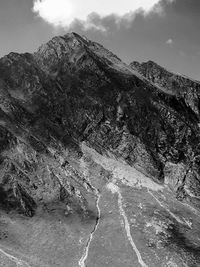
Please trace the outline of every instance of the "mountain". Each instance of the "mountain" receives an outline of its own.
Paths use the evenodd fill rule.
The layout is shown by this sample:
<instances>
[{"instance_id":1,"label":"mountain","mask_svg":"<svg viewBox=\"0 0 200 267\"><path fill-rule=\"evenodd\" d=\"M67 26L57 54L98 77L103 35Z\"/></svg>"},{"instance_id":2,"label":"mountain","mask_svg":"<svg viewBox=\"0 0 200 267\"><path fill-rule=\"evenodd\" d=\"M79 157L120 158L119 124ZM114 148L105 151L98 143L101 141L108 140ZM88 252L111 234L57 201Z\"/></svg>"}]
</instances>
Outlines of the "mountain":
<instances>
[{"instance_id":1,"label":"mountain","mask_svg":"<svg viewBox=\"0 0 200 267\"><path fill-rule=\"evenodd\" d=\"M175 95L178 97L183 98L187 106L189 106L199 119L199 96L200 82L198 81L193 80L185 76L178 74L173 73L165 69L154 62L150 61L141 64L137 62L133 61L130 65L132 68L139 72L142 76L146 78L158 86L163 90L167 90L168 93Z\"/></svg>"},{"instance_id":2,"label":"mountain","mask_svg":"<svg viewBox=\"0 0 200 267\"><path fill-rule=\"evenodd\" d=\"M199 221L200 178L199 115L200 83L183 76L171 73L153 62L142 63L134 62L129 66L121 61L118 57L101 45L75 33L70 33L64 36L55 37L33 54L22 54L12 53L0 59L0 150L0 205L2 213L2 234L0 250L3 258L2 266L10 266L13 262L21 266L87 266L117 266L199 266L200 262ZM121 219L125 229L121 232ZM63 248L67 250L69 255L64 255ZM119 258L115 255L118 251L122 254ZM118 236L114 235L114 230L119 232ZM134 244L133 232L137 243Z\"/></svg>"}]
</instances>

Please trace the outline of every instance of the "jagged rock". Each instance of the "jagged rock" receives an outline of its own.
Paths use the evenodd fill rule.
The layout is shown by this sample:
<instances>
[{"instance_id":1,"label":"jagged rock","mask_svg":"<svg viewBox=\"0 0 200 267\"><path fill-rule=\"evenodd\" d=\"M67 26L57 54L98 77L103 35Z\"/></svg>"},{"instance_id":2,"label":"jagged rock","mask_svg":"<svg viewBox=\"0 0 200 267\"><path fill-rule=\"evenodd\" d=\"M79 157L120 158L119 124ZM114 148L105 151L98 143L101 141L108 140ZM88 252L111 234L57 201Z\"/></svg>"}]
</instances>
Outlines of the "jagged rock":
<instances>
[{"instance_id":1,"label":"jagged rock","mask_svg":"<svg viewBox=\"0 0 200 267\"><path fill-rule=\"evenodd\" d=\"M95 195L92 188L83 175L74 169L68 161L72 153L77 160L83 155L79 146L82 140L102 154L113 155L133 166L160 183L166 181L172 185L179 184L176 189L196 198L200 196L199 186L199 83L184 77L170 73L151 62L146 64L133 63L130 67L124 63L116 56L102 46L73 33L63 36L55 37L33 54L23 54L11 53L0 60L0 87L1 101L0 105L1 179L0 184L3 193L8 185L14 190L13 184L17 184L19 194L14 194L24 211L28 209L33 210L39 205L56 201L61 201L70 206L73 201L81 207L82 211L86 210L88 194Z\"/></svg>"},{"instance_id":2,"label":"jagged rock","mask_svg":"<svg viewBox=\"0 0 200 267\"><path fill-rule=\"evenodd\" d=\"M166 119L170 121L174 129L174 134L170 136L174 139L174 146L169 148L166 142L161 152L166 157L167 163L164 168L167 173L165 176L165 181L173 186L179 196L181 194L185 197L198 197L199 180L197 168L198 170L199 152L199 126L200 88L200 82L188 78L188 77L170 72L152 61L149 61L145 63L141 63L134 61L130 65L134 70L139 72L144 77L157 86L159 89L176 98L177 104L174 108L179 113L176 115L181 116L186 111L189 121L184 123L176 119L175 115L173 119L173 112L170 107L159 110L166 113ZM193 123L194 128L190 127ZM164 140L164 136L160 138ZM172 102L168 104L171 106Z\"/></svg>"},{"instance_id":3,"label":"jagged rock","mask_svg":"<svg viewBox=\"0 0 200 267\"><path fill-rule=\"evenodd\" d=\"M178 74L173 73L160 66L154 62L153 61L149 61L141 64L135 61L130 64L131 67L137 71L143 76L153 83L161 88L162 90L174 95L184 100L187 106L189 106L199 119L199 106L200 86L200 82L191 79L185 76Z\"/></svg>"}]
</instances>

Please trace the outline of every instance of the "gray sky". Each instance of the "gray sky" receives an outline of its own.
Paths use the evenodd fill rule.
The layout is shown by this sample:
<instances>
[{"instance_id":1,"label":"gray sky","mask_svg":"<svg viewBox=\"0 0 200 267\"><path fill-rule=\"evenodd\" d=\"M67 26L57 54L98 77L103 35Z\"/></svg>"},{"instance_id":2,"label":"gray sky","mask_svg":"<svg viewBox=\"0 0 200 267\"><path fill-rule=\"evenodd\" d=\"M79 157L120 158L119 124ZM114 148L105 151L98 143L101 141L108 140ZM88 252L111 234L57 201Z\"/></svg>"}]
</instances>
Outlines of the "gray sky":
<instances>
[{"instance_id":1,"label":"gray sky","mask_svg":"<svg viewBox=\"0 0 200 267\"><path fill-rule=\"evenodd\" d=\"M66 18L62 4L70 3L70 0L44 0L43 6L39 0L35 0L35 12L33 12L33 0L4 0L0 2L0 57L12 51L19 52L32 52L36 50L39 45L46 42L55 35L64 34L69 31L75 31L80 34L82 34L93 40L101 43L118 55L123 60L128 63L134 60L143 61L152 60L165 67L175 72L182 73L194 78L200 80L200 0L163 0L152 9L152 6L160 0L126 0L118 1L119 5L112 9L112 0L101 0L102 6L89 5L91 0L84 0L85 9L82 13L83 8L73 12ZM86 16L92 11L98 12L86 19ZM69 27L74 18L79 19ZM142 6L145 10L135 10ZM109 5L103 4L102 1L111 3ZM49 7L48 2L52 4L55 1L54 5ZM118 14L119 15L111 15L110 12ZM81 0L74 0L77 4ZM123 2L128 5L122 7ZM57 12L50 12L55 9ZM128 11L133 11L126 15ZM136 4L131 5L132 1Z\"/></svg>"}]
</instances>

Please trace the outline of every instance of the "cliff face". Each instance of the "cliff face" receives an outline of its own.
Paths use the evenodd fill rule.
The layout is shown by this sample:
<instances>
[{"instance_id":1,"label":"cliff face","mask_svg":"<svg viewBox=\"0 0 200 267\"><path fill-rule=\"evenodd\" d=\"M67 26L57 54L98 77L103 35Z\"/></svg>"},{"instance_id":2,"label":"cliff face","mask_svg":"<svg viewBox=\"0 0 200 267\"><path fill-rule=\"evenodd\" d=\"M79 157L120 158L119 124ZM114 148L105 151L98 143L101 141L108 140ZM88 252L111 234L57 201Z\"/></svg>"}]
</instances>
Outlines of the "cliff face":
<instances>
[{"instance_id":1,"label":"cliff face","mask_svg":"<svg viewBox=\"0 0 200 267\"><path fill-rule=\"evenodd\" d=\"M117 57L100 45L78 35L73 33L61 37L56 37L46 44L41 46L35 54L20 54L12 53L0 59L0 150L0 164L1 177L0 183L1 197L0 202L3 209L10 210L15 209L31 217L39 205L45 205L52 202L62 202L71 208L83 212L87 211L88 197L97 195L95 190L82 174L72 167L69 158L80 159L82 155L80 144L84 141L90 147L107 156L111 154L147 175L151 179L161 184L166 183L174 189L179 199L185 198L196 202L200 196L200 176L199 162L200 158L199 135L199 83L178 75L171 74L154 63L134 63L128 66Z\"/></svg>"},{"instance_id":2,"label":"cliff face","mask_svg":"<svg viewBox=\"0 0 200 267\"><path fill-rule=\"evenodd\" d=\"M190 107L199 119L199 106L200 86L200 82L191 79L185 76L178 74L177 74L170 72L157 64L155 62L149 61L145 63L141 63L141 64L135 61L130 64L130 65L133 69L139 72L142 76L146 78L153 83L158 86L163 90L167 92L183 99L188 107Z\"/></svg>"},{"instance_id":3,"label":"cliff face","mask_svg":"<svg viewBox=\"0 0 200 267\"><path fill-rule=\"evenodd\" d=\"M187 113L194 117L188 121L187 126L190 127L192 121L196 121L197 127L191 128L191 134L192 138L189 138L186 136L184 131L185 127L179 128L178 123L179 122L175 123L174 131L177 133L174 148L176 148L176 144L178 144L178 154L184 156L175 166L171 164L171 160L165 164L167 172L165 175L165 181L173 184L180 194L180 190L184 189L184 193L188 192L187 193L191 196L198 195L197 191L199 190L199 177L198 173L199 157L199 147L198 143L199 133L199 126L200 88L200 82L191 79L185 76L178 74L173 73L165 69L154 62L150 61L143 63L139 63L134 61L130 64L131 68L138 72L140 74L158 87L164 92L173 96L177 101L185 106L183 109L179 109L178 113L180 114L187 110ZM185 146L183 154L180 149L181 145ZM181 180L182 182L180 187L177 186L177 179L179 184ZM169 109L168 115L170 118L171 114ZM184 176L184 179L180 178ZM168 174L168 169L170 171ZM181 142L184 140L184 143Z\"/></svg>"}]
</instances>

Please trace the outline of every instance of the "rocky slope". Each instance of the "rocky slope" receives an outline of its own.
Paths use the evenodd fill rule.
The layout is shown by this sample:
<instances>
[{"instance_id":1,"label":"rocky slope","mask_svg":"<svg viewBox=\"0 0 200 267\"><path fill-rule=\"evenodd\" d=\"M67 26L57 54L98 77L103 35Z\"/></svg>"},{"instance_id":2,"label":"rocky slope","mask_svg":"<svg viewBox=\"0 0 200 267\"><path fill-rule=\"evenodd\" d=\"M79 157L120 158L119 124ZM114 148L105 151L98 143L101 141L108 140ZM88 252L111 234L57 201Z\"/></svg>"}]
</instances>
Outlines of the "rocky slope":
<instances>
[{"instance_id":1,"label":"rocky slope","mask_svg":"<svg viewBox=\"0 0 200 267\"><path fill-rule=\"evenodd\" d=\"M199 96L200 82L191 79L185 76L178 74L173 73L160 66L154 62L153 61L149 61L145 63L140 63L135 61L130 64L131 67L137 71L144 77L158 86L163 90L178 97L183 98L187 106L191 108L198 118L199 118Z\"/></svg>"},{"instance_id":2,"label":"rocky slope","mask_svg":"<svg viewBox=\"0 0 200 267\"><path fill-rule=\"evenodd\" d=\"M165 175L165 181L172 183L178 191L178 193L183 189L187 195L188 194L193 197L198 195L199 181L198 170L199 160L198 143L199 129L198 131L199 123L199 110L200 104L199 100L200 92L200 82L188 78L188 77L170 72L152 61L147 61L149 62L143 63L133 62L130 64L131 68L137 71L144 77L157 86L163 91L169 94L174 96L178 101L184 105L188 113L193 114L192 116L196 117L195 119L197 127L191 134L193 137L194 144L196 144L196 148L190 146L187 138L185 134L183 125L179 129L178 122L176 122L174 131L177 132L175 144L174 149L177 143L179 147L178 152L179 155L183 155L180 150L180 146L184 138L186 143L184 145L187 152L185 150L184 154L188 160L182 158L176 166L173 166L170 162L166 162L170 169L173 169L173 178L170 173ZM182 181L181 187L177 187L177 181L180 182ZM193 181L194 176L196 181L192 187ZM196 188L196 193L190 187ZM184 169L183 165L187 166L183 174ZM180 178L181 176L185 178L183 180ZM181 171L178 175L177 170ZM180 113L184 110L180 109ZM168 112L169 118L170 116L170 112Z\"/></svg>"},{"instance_id":3,"label":"rocky slope","mask_svg":"<svg viewBox=\"0 0 200 267\"><path fill-rule=\"evenodd\" d=\"M92 235L97 228L100 215L99 206L100 196L98 191L84 173L85 168L78 167L80 160L84 159L83 143L100 155L109 159L116 159L132 170L136 170L139 178L142 172L145 178L141 178L139 183L147 185L152 183L151 189L166 185L173 190L173 194L180 200L190 202L198 208L200 193L200 173L199 162L200 158L199 135L199 100L200 84L187 78L170 73L152 62L141 64L134 62L129 66L124 63L116 56L99 44L86 39L73 32L64 36L55 37L46 44L42 45L35 54L22 54L12 53L0 59L0 150L0 201L1 209L12 214L14 211L31 217L38 214L38 210L61 209L66 216L75 212L85 219L94 221L95 226L91 231ZM109 182L117 168L98 162L101 166L99 174L103 184ZM122 207L122 196L115 186L114 193L118 194L121 214L128 226L124 211ZM80 266L84 266L88 250L79 263ZM135 180L127 174L130 184ZM116 177L121 177L120 170Z\"/></svg>"}]
</instances>

